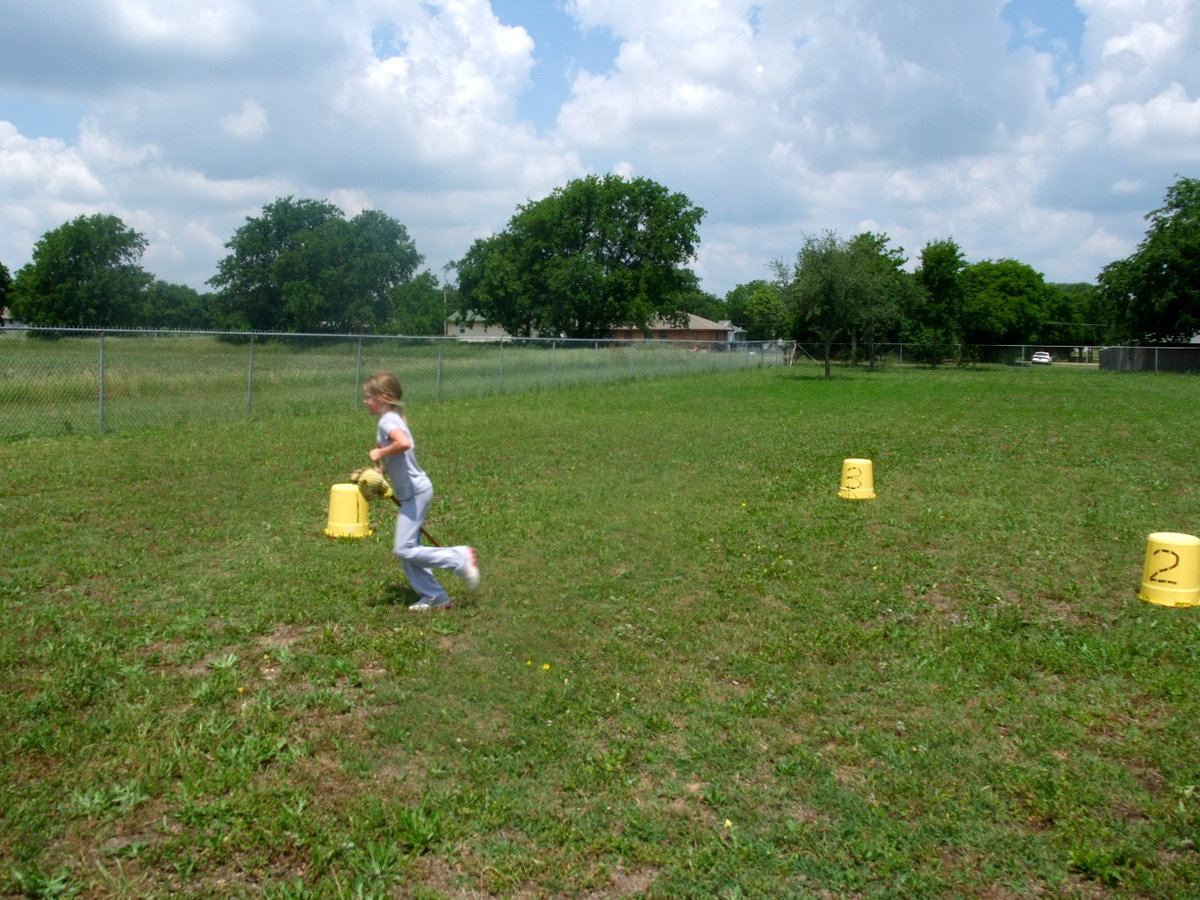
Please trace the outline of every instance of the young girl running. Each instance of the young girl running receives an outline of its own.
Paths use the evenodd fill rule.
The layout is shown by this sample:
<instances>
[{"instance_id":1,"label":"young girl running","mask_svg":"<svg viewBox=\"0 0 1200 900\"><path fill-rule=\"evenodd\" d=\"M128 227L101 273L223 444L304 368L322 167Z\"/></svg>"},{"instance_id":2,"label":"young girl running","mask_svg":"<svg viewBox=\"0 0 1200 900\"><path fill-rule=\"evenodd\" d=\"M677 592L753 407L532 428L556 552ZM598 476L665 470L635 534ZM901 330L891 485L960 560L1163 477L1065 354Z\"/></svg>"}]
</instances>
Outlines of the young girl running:
<instances>
[{"instance_id":1,"label":"young girl running","mask_svg":"<svg viewBox=\"0 0 1200 900\"><path fill-rule=\"evenodd\" d=\"M368 452L371 459L385 467L400 505L397 518L394 551L419 599L408 607L414 611L448 609L452 601L434 575L432 569L450 569L463 578L470 589L477 589L480 580L475 551L470 546L430 547L421 545L421 531L433 494L432 481L419 465L415 454L414 443L404 412L400 382L392 372L381 372L372 376L364 383L365 405L372 414L379 416L376 447Z\"/></svg>"}]
</instances>

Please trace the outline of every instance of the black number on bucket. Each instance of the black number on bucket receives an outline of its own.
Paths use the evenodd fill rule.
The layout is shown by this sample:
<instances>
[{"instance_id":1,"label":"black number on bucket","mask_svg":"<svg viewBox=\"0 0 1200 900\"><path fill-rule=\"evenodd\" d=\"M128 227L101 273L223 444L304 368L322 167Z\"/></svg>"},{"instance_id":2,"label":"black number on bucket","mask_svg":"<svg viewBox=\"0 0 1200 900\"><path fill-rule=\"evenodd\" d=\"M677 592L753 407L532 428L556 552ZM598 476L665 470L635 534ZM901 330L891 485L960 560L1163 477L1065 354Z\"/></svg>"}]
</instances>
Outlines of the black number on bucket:
<instances>
[{"instance_id":1,"label":"black number on bucket","mask_svg":"<svg viewBox=\"0 0 1200 900\"><path fill-rule=\"evenodd\" d=\"M1152 553L1152 557L1162 553L1168 554L1175 559L1171 564L1159 569L1150 575L1149 582L1164 584L1178 584L1174 580L1158 577L1177 567L1180 561L1179 555L1173 551L1165 548L1159 548Z\"/></svg>"},{"instance_id":2,"label":"black number on bucket","mask_svg":"<svg viewBox=\"0 0 1200 900\"><path fill-rule=\"evenodd\" d=\"M861 479L861 469L858 467L847 467L845 474L845 486L847 489L856 490L862 486Z\"/></svg>"}]
</instances>

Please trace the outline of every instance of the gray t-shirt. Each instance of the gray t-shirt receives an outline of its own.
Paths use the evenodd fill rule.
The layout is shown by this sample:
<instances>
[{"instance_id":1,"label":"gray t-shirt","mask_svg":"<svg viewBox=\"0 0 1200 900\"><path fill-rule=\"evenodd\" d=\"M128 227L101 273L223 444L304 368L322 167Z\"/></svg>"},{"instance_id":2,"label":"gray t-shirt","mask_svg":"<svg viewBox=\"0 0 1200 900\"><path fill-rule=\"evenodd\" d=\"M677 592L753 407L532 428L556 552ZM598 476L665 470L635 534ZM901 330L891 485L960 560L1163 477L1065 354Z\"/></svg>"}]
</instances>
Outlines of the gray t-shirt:
<instances>
[{"instance_id":1,"label":"gray t-shirt","mask_svg":"<svg viewBox=\"0 0 1200 900\"><path fill-rule=\"evenodd\" d=\"M415 444L402 454L384 457L384 462L396 495L402 501L411 499L416 491L432 490L432 482L416 460ZM394 411L389 411L380 417L377 430L377 438L378 446L385 447L391 444L389 435L397 429L402 429L412 442L412 434L402 416Z\"/></svg>"}]
</instances>

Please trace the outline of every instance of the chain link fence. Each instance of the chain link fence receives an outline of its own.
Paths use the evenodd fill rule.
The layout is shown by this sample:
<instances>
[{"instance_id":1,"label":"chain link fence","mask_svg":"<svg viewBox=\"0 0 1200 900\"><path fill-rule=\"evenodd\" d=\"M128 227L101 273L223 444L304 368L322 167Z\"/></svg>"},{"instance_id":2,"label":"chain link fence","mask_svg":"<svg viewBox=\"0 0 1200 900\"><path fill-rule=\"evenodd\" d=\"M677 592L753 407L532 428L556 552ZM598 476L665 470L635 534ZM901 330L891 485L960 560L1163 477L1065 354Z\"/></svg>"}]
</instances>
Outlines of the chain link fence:
<instances>
[{"instance_id":1,"label":"chain link fence","mask_svg":"<svg viewBox=\"0 0 1200 900\"><path fill-rule=\"evenodd\" d=\"M1116 371L1124 371L1190 373L1200 372L1200 343L1184 346L1122 346L1105 348L1101 355L1101 367Z\"/></svg>"},{"instance_id":2,"label":"chain link fence","mask_svg":"<svg viewBox=\"0 0 1200 900\"><path fill-rule=\"evenodd\" d=\"M373 372L392 369L401 377L408 401L421 403L494 394L521 393L603 383L769 366L823 364L825 347L815 342L708 342L665 340L473 339L426 337L65 329L12 326L0 329L0 440L78 433L104 433L201 421L353 409L361 403L361 383ZM1048 351L1053 362L1096 365L1103 356L1099 347L1036 345L987 346L838 343L831 347L831 357L837 365L871 365L883 367L981 363L1029 366L1036 351ZM1200 362L1200 347L1172 349L1175 355L1165 362L1166 350L1114 348L1125 353L1104 363L1111 369L1195 370Z\"/></svg>"},{"instance_id":3,"label":"chain link fence","mask_svg":"<svg viewBox=\"0 0 1200 900\"><path fill-rule=\"evenodd\" d=\"M847 365L869 365L873 353L875 365L953 365L977 363L1020 366L1034 364L1033 355L1039 351L1049 352L1052 362L1094 364L1100 361L1100 347L1090 346L1036 344L988 345L879 343L871 345L860 343L836 343L831 346L831 361ZM824 343L811 342L789 342L785 348L785 362L823 362L825 350Z\"/></svg>"},{"instance_id":4,"label":"chain link fence","mask_svg":"<svg viewBox=\"0 0 1200 900\"><path fill-rule=\"evenodd\" d=\"M540 339L462 340L458 338L45 329L18 326L0 330L0 440L78 433L105 433L199 421L353 409L361 405L361 384L370 374L382 370L396 371L404 385L406 402L422 403L493 394L521 393L609 382L780 365L784 349L781 343Z\"/></svg>"},{"instance_id":5,"label":"chain link fence","mask_svg":"<svg viewBox=\"0 0 1200 900\"><path fill-rule=\"evenodd\" d=\"M977 345L958 344L928 345L889 343L871 345L859 344L834 344L831 349L831 360L844 365L868 365L873 351L875 365L958 365L979 363L997 365L1022 366L1057 363L1092 366L1114 371L1176 372L1200 372L1200 343L1144 346L1097 346L1041 344ZM793 342L785 347L785 362L790 363L802 360L816 362L824 360L824 344L812 342Z\"/></svg>"}]
</instances>

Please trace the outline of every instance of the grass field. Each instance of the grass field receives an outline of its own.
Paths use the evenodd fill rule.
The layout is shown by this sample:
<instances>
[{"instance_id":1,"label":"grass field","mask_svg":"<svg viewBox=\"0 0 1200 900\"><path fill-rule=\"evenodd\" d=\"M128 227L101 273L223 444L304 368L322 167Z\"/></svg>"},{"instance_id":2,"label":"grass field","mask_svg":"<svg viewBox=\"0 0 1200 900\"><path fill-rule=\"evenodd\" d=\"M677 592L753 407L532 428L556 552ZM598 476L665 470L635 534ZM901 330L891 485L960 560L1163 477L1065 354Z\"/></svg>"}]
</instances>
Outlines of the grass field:
<instances>
[{"instance_id":1,"label":"grass field","mask_svg":"<svg viewBox=\"0 0 1200 900\"><path fill-rule=\"evenodd\" d=\"M440 540L477 546L485 582L475 595L448 576L454 610L418 616L390 550L389 511L375 508L376 534L359 540L324 537L329 486L365 459L374 423L363 411L0 443L3 531L0 654L0 892L34 897L502 898L978 897L1176 898L1200 894L1199 609L1168 609L1137 600L1147 535L1158 530L1200 534L1200 465L1190 413L1200 401L1200 379L1068 368L839 372L827 383L811 365L412 405L421 459L440 491L428 527ZM850 502L836 496L843 458L872 459L878 499Z\"/></svg>"}]
</instances>

